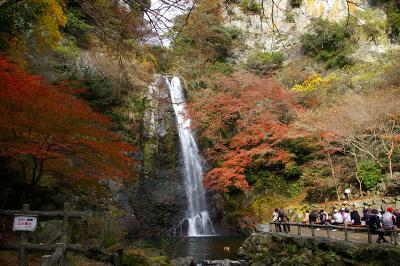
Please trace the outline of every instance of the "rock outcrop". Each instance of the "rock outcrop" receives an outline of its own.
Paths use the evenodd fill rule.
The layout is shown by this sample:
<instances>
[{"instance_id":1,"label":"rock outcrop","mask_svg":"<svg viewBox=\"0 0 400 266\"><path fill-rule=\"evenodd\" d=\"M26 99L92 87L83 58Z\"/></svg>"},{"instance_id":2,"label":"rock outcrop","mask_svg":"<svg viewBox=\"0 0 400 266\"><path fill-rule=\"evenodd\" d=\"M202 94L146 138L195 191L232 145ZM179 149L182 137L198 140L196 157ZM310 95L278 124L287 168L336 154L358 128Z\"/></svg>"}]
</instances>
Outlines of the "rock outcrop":
<instances>
[{"instance_id":1,"label":"rock outcrop","mask_svg":"<svg viewBox=\"0 0 400 266\"><path fill-rule=\"evenodd\" d=\"M139 172L139 179L131 204L134 210L135 215L140 225L136 233L142 235L168 235L171 229L179 223L181 218L184 217L183 213L186 209L185 189L180 169L182 165L179 159L179 144L178 135L176 127L176 120L170 98L168 87L164 76L158 75L154 83L150 85L147 97L150 107L144 114L141 135L141 151L140 158L142 163Z\"/></svg>"},{"instance_id":2,"label":"rock outcrop","mask_svg":"<svg viewBox=\"0 0 400 266\"><path fill-rule=\"evenodd\" d=\"M315 238L311 237L289 235L281 233L253 233L243 244L239 250L239 254L251 260L251 265L349 265L398 265L400 258L400 248L388 244L381 245L331 239L320 237Z\"/></svg>"},{"instance_id":3,"label":"rock outcrop","mask_svg":"<svg viewBox=\"0 0 400 266\"><path fill-rule=\"evenodd\" d=\"M274 1L264 1L263 6L255 12L244 10L237 5L233 5L225 11L225 25L232 26L241 29L244 34L244 39L248 50L260 49L266 51L283 51L290 58L300 55L300 36L307 31L307 27L311 22L313 18L323 18L332 21L339 21L352 16L356 16L360 12L371 9L369 5L369 1L363 0L348 1L316 0L311 0L297 1L300 5L293 5L291 0L278 0ZM373 61L378 56L385 52L389 42L387 38L383 38L382 43L376 43L370 40L359 40L360 48L355 53L355 58L364 61ZM385 13L379 9L374 9L376 15L382 20L386 19ZM362 24L366 22L362 19L358 19L357 23ZM240 51L238 56L241 57L246 54Z\"/></svg>"}]
</instances>

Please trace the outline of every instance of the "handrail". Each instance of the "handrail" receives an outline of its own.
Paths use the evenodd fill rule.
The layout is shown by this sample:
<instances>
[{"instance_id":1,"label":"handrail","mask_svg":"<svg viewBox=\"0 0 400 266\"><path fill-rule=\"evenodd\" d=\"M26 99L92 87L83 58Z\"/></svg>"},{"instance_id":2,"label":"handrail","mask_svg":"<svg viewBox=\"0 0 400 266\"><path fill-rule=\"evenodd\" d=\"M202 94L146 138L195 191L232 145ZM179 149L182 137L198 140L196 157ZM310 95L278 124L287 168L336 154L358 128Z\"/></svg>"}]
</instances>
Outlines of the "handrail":
<instances>
[{"instance_id":1,"label":"handrail","mask_svg":"<svg viewBox=\"0 0 400 266\"><path fill-rule=\"evenodd\" d=\"M62 229L60 233L61 238L61 242L54 245L44 245L28 243L27 237L25 231L21 231L21 236L19 244L0 244L0 249L19 250L19 265L24 266L26 263L26 250L47 251L54 251L53 255L45 255L42 259L42 266L54 265L63 261L68 250L81 250L81 246L78 244L70 244L68 239L69 219L74 218L83 218L86 216L86 212L73 211L68 203L64 203L64 210L60 211L31 211L29 204L23 204L22 210L0 210L0 216L12 216L16 215L46 217L54 219L63 218L63 222Z\"/></svg>"},{"instance_id":2,"label":"handrail","mask_svg":"<svg viewBox=\"0 0 400 266\"><path fill-rule=\"evenodd\" d=\"M5 216L24 215L28 215L39 216L56 218L57 217L61 218L65 216L66 215L66 213L69 218L82 218L85 216L85 212L73 211L41 211L21 210L0 210L0 216Z\"/></svg>"},{"instance_id":3,"label":"handrail","mask_svg":"<svg viewBox=\"0 0 400 266\"><path fill-rule=\"evenodd\" d=\"M341 229L343 230L345 226L345 224L341 225L323 224L318 224L300 223L286 222L288 223L282 222L268 222L271 224L283 225L283 224L291 226L296 226L307 227L312 228L310 227L322 228L326 229L327 226L330 229ZM362 231L368 231L368 227L366 226L360 226L354 227L347 225L347 230ZM396 231L399 232L400 232L400 228L397 228Z\"/></svg>"},{"instance_id":4,"label":"handrail","mask_svg":"<svg viewBox=\"0 0 400 266\"><path fill-rule=\"evenodd\" d=\"M309 224L305 223L281 222L269 222L269 224L279 225L296 226L297 228L297 235L301 237L301 227L306 227L311 229L312 237L316 237L315 234L315 228L321 228L326 229L328 239L331 238L330 233L330 229L335 229L339 230L344 231L344 235L345 241L349 241L349 237L348 233L349 231L362 232L368 232L368 243L372 243L372 232L368 226L353 227L346 224L341 225L321 224ZM397 233L400 232L399 228L393 227L392 230L379 229L376 231L391 232L394 239L394 245L397 246L398 244Z\"/></svg>"}]
</instances>

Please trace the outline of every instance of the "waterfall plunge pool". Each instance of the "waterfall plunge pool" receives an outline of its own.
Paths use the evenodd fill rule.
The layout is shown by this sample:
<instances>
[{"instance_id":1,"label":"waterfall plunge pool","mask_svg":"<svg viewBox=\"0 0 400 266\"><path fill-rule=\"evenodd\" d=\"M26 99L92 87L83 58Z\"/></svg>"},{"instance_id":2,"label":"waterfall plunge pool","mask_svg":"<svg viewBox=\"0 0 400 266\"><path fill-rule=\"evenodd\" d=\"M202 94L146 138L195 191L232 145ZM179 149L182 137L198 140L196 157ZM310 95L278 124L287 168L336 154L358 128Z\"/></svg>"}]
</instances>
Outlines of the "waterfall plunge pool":
<instances>
[{"instance_id":1,"label":"waterfall plunge pool","mask_svg":"<svg viewBox=\"0 0 400 266\"><path fill-rule=\"evenodd\" d=\"M165 250L167 256L171 259L182 257L193 257L195 261L205 260L238 259L237 251L247 237L241 236L212 236L190 237L186 236L184 237L153 238L144 240L144 244ZM224 251L224 247L229 247L229 251Z\"/></svg>"}]
</instances>

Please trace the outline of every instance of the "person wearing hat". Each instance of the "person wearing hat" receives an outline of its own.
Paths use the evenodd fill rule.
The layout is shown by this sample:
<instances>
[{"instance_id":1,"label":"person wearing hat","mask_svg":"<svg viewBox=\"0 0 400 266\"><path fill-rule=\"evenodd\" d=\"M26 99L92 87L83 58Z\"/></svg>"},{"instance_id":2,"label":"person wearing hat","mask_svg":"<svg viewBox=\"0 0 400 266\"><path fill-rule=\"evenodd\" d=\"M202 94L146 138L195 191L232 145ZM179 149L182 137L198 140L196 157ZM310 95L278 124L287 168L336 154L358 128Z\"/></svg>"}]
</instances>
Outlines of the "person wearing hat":
<instances>
[{"instance_id":1,"label":"person wearing hat","mask_svg":"<svg viewBox=\"0 0 400 266\"><path fill-rule=\"evenodd\" d=\"M396 224L396 216L393 214L394 210L392 207L388 207L385 213L383 214L382 219L383 229L392 231ZM393 241L391 233L390 235L391 241Z\"/></svg>"}]
</instances>

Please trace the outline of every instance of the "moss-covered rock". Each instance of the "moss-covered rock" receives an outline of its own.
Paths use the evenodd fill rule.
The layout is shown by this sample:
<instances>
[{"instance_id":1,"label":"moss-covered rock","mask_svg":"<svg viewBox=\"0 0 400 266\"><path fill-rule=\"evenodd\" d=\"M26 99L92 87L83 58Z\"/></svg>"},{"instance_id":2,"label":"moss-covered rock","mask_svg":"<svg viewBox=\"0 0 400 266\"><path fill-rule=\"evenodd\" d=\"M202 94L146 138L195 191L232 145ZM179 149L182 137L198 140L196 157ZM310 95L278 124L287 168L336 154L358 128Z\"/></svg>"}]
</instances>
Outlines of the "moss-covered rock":
<instances>
[{"instance_id":1,"label":"moss-covered rock","mask_svg":"<svg viewBox=\"0 0 400 266\"><path fill-rule=\"evenodd\" d=\"M122 266L170 266L171 264L169 263L168 258L164 256L160 256L157 254L149 254L146 250L138 248L132 248L125 250L123 253L122 260L121 262Z\"/></svg>"}]
</instances>

